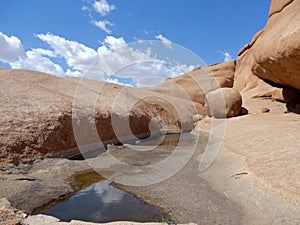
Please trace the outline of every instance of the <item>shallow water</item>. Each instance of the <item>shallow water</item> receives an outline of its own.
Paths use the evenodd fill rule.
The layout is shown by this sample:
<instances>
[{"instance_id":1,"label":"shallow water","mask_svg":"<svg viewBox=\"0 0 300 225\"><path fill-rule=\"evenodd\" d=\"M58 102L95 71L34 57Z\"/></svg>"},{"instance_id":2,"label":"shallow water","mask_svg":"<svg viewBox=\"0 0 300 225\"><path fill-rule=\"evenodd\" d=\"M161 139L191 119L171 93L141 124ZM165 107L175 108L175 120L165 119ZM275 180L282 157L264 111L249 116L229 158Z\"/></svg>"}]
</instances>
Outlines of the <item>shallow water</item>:
<instances>
[{"instance_id":1,"label":"shallow water","mask_svg":"<svg viewBox=\"0 0 300 225\"><path fill-rule=\"evenodd\" d=\"M64 221L68 222L72 220L78 220L102 223L100 222L125 221L135 221L140 222L161 221L164 216L158 209L145 203L139 199L128 193L118 189L110 185L110 181L105 180L94 184L78 192L70 198L62 202L43 212L43 214L54 216Z\"/></svg>"},{"instance_id":2,"label":"shallow water","mask_svg":"<svg viewBox=\"0 0 300 225\"><path fill-rule=\"evenodd\" d=\"M71 182L74 190L80 190L73 195L73 196L53 206L47 207L38 212L40 213L53 216L67 222L74 220L103 223L103 222L122 221L151 222L161 222L166 216L158 209L145 203L141 200L128 193L116 188L112 186L108 180L100 180L104 178L95 172L90 171L83 174L80 174L73 177ZM152 151L133 151L127 147L123 147L121 151L116 151L112 153L117 156L121 160L126 162L126 157L129 157L131 161L138 162L145 160L149 160L155 162L169 156L177 145L184 146L191 146L194 142L194 136L188 133L182 134L172 134L162 136L156 139L142 140L138 141L135 146L147 149L150 146L156 146Z\"/></svg>"}]
</instances>

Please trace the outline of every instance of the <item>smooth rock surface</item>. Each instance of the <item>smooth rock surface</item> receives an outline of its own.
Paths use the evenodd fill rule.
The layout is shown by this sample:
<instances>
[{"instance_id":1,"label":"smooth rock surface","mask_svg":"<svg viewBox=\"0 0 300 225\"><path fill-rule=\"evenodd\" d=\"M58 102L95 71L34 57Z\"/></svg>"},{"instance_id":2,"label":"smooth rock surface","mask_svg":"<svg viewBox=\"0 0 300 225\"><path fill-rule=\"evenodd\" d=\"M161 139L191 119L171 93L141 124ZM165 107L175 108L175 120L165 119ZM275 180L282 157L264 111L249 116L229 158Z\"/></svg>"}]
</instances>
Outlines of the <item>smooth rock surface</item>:
<instances>
[{"instance_id":1,"label":"smooth rock surface","mask_svg":"<svg viewBox=\"0 0 300 225\"><path fill-rule=\"evenodd\" d=\"M300 0L289 1L291 0L273 0L271 6L269 19L264 29L260 32L258 36L254 36L252 43L240 53L240 55L237 60L237 69L235 73L235 87L241 91L246 88L249 89L252 87L257 86L262 82L255 77L256 76L277 84L300 89L300 72L299 68L300 52L300 13Z\"/></svg>"},{"instance_id":2,"label":"smooth rock surface","mask_svg":"<svg viewBox=\"0 0 300 225\"><path fill-rule=\"evenodd\" d=\"M131 134L133 139L137 135L143 135L163 129L181 130L192 129L193 125L191 118L197 112L193 102L182 98L175 98L167 94L158 93L153 90L141 89L135 89L118 85L89 80L82 80L75 78L60 78L38 72L22 70L2 69L0 73L0 100L2 104L0 111L0 164L11 162L17 163L20 159L51 153L59 153L68 150L70 155L79 153L77 148L78 142L82 146L101 141L112 141L124 136ZM80 133L75 142L74 130ZM77 87L81 91L81 95L75 92Z\"/></svg>"},{"instance_id":3,"label":"smooth rock surface","mask_svg":"<svg viewBox=\"0 0 300 225\"><path fill-rule=\"evenodd\" d=\"M193 102L200 103L200 105L203 105L205 101L205 94L213 90L224 87L232 87L233 85L235 62L234 60L231 61L197 68L187 73L174 78L168 79L164 82L156 87L152 89L158 92L166 93L179 98L184 98L192 100ZM203 114L203 108L199 110L199 114Z\"/></svg>"},{"instance_id":4,"label":"smooth rock surface","mask_svg":"<svg viewBox=\"0 0 300 225\"><path fill-rule=\"evenodd\" d=\"M242 98L240 94L236 89L230 88L222 88L209 92L206 96L205 106L207 114L207 115L212 116L216 118L228 118L236 116L240 114L242 109Z\"/></svg>"}]
</instances>

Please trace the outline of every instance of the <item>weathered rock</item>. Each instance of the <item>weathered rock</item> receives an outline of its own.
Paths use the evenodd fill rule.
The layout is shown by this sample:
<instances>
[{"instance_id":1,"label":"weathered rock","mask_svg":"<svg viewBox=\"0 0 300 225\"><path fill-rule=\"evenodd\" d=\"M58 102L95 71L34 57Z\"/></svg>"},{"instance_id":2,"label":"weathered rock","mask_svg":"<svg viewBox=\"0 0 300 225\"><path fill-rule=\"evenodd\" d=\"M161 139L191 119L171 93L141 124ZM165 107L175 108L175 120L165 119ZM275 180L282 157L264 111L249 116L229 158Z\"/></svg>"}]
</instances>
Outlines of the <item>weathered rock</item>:
<instances>
[{"instance_id":1,"label":"weathered rock","mask_svg":"<svg viewBox=\"0 0 300 225\"><path fill-rule=\"evenodd\" d=\"M205 101L205 94L213 90L224 87L233 87L234 72L235 66L235 60L224 63L216 64L204 67L197 68L190 72L171 79L167 79L165 82L152 89L161 93L166 93L170 95L175 97L188 99L196 103L199 103L200 110L198 110L198 113L203 114L203 105Z\"/></svg>"},{"instance_id":2,"label":"weathered rock","mask_svg":"<svg viewBox=\"0 0 300 225\"><path fill-rule=\"evenodd\" d=\"M300 90L299 90L292 88L284 87L284 88L276 90L272 93L272 99L275 100L287 103L300 103Z\"/></svg>"},{"instance_id":3,"label":"weathered rock","mask_svg":"<svg viewBox=\"0 0 300 225\"><path fill-rule=\"evenodd\" d=\"M261 109L261 112L264 113L269 113L270 111L270 109L265 107Z\"/></svg>"},{"instance_id":4,"label":"weathered rock","mask_svg":"<svg viewBox=\"0 0 300 225\"><path fill-rule=\"evenodd\" d=\"M169 95L146 89L135 89L118 85L89 80L82 81L76 78L60 78L38 72L22 70L0 69L0 100L2 104L0 111L0 164L17 161L22 158L68 151L68 155L79 154L76 141L83 145L88 145L98 141L100 136L102 142L116 140L121 136L125 136L129 134L145 136L160 129L193 129L193 124L191 118L196 112L195 106L192 101L181 98L175 98ZM76 96L81 102L73 102L77 86L83 96ZM80 131L80 136L75 139L73 130ZM88 103L92 99L92 106ZM96 126L97 132L92 129Z\"/></svg>"},{"instance_id":5,"label":"weathered rock","mask_svg":"<svg viewBox=\"0 0 300 225\"><path fill-rule=\"evenodd\" d=\"M1 200L0 198L0 225L2 224L9 225L17 225L21 224L21 221L28 215L24 212L16 209L17 208L12 207L10 203L6 198L2 198Z\"/></svg>"},{"instance_id":6,"label":"weathered rock","mask_svg":"<svg viewBox=\"0 0 300 225\"><path fill-rule=\"evenodd\" d=\"M253 97L262 97L271 96L274 91L278 89L268 84L261 79L252 72L252 67L251 67L255 62L255 60L252 54L247 53L251 50L246 50L245 53L238 57L236 61L235 73L234 82L233 88L239 90L242 95L246 98Z\"/></svg>"},{"instance_id":7,"label":"weathered rock","mask_svg":"<svg viewBox=\"0 0 300 225\"><path fill-rule=\"evenodd\" d=\"M60 220L56 218L51 216L41 215L34 215L36 216L31 216L25 220L24 220L23 224L26 225L72 225L166 225L166 223L158 223L153 222L143 223L127 221L121 221L106 223L96 223L86 222L75 220L70 221L72 222L60 222ZM188 223L190 224L185 224L188 225L197 225L193 223Z\"/></svg>"},{"instance_id":8,"label":"weathered rock","mask_svg":"<svg viewBox=\"0 0 300 225\"><path fill-rule=\"evenodd\" d=\"M241 115L247 115L249 112L247 108L243 107L242 108L240 114Z\"/></svg>"},{"instance_id":9,"label":"weathered rock","mask_svg":"<svg viewBox=\"0 0 300 225\"><path fill-rule=\"evenodd\" d=\"M60 223L60 220L54 217L46 215L35 215L37 216L32 216L24 220L23 223L25 225L37 225L41 224L46 225L60 225L64 224L65 225L69 223Z\"/></svg>"},{"instance_id":10,"label":"weathered rock","mask_svg":"<svg viewBox=\"0 0 300 225\"><path fill-rule=\"evenodd\" d=\"M236 116L240 114L242 109L242 98L239 92L239 91L236 90L232 88L222 88L209 92L206 96L206 101L205 103L207 114L216 118L227 118Z\"/></svg>"},{"instance_id":11,"label":"weathered rock","mask_svg":"<svg viewBox=\"0 0 300 225\"><path fill-rule=\"evenodd\" d=\"M273 16L275 14L280 12L288 5L294 1L295 0L272 0L271 3L269 13L269 17Z\"/></svg>"},{"instance_id":12,"label":"weathered rock","mask_svg":"<svg viewBox=\"0 0 300 225\"><path fill-rule=\"evenodd\" d=\"M300 0L273 0L270 8L269 19L264 29L255 36L250 44L240 51L237 61L237 66L235 74L235 87L243 93L252 89L257 88L261 89L255 93L266 94L276 90L257 78L258 77L270 81L276 84L300 89L300 71L299 67L300 55L300 13Z\"/></svg>"}]
</instances>

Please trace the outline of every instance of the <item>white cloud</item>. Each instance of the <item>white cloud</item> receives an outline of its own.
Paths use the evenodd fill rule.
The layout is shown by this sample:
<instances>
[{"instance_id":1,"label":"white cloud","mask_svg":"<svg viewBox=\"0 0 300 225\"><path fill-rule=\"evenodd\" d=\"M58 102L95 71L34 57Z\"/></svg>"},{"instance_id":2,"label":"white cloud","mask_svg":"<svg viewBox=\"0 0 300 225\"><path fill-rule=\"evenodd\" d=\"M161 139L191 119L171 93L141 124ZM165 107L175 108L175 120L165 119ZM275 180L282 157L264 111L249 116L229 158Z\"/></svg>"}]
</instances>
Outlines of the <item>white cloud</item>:
<instances>
[{"instance_id":1,"label":"white cloud","mask_svg":"<svg viewBox=\"0 0 300 225\"><path fill-rule=\"evenodd\" d=\"M7 63L18 61L20 57L24 57L25 55L25 53L22 45L20 39L14 36L10 36L10 37L0 32L0 60Z\"/></svg>"},{"instance_id":2,"label":"white cloud","mask_svg":"<svg viewBox=\"0 0 300 225\"><path fill-rule=\"evenodd\" d=\"M227 62L232 60L232 57L229 52L225 51L223 51L221 52L224 57L224 62Z\"/></svg>"},{"instance_id":3,"label":"white cloud","mask_svg":"<svg viewBox=\"0 0 300 225\"><path fill-rule=\"evenodd\" d=\"M117 38L113 36L106 36L106 37L103 43L104 47L106 45L109 49L113 50L121 46L126 45L127 45L123 37Z\"/></svg>"},{"instance_id":4,"label":"white cloud","mask_svg":"<svg viewBox=\"0 0 300 225\"><path fill-rule=\"evenodd\" d=\"M69 69L67 69L67 71L65 73L66 76L73 77L83 77L83 75L81 71L76 71L78 70L73 71Z\"/></svg>"},{"instance_id":5,"label":"white cloud","mask_svg":"<svg viewBox=\"0 0 300 225\"><path fill-rule=\"evenodd\" d=\"M118 80L117 78L109 77L104 81L111 83L118 84L119 85L123 85L131 87L133 87L129 84L123 83Z\"/></svg>"},{"instance_id":6,"label":"white cloud","mask_svg":"<svg viewBox=\"0 0 300 225\"><path fill-rule=\"evenodd\" d=\"M106 36L100 47L96 50L88 47L81 43L74 41L68 40L63 37L51 34L38 34L34 36L50 45L50 49L34 48L24 52L21 41L16 37L9 37L1 33L2 42L2 46L6 46L6 54L0 53L0 60L9 63L12 68L26 69L35 70L59 76L87 77L91 79L102 80L114 83L122 84L127 81L131 83L136 87L151 86L158 84L168 77L173 77L193 69L191 66L174 62L168 64L151 50L153 42L139 41L135 43L129 44L125 41L123 37ZM64 69L59 65L53 62L50 58L63 58L68 66ZM158 47L165 53L166 49L171 49L167 46L164 51L163 46ZM7 46L13 46L9 49ZM15 55L17 52L17 58Z\"/></svg>"},{"instance_id":7,"label":"white cloud","mask_svg":"<svg viewBox=\"0 0 300 225\"><path fill-rule=\"evenodd\" d=\"M156 36L155 37L155 38L162 41L165 46L171 49L172 49L172 42L168 39L160 34Z\"/></svg>"},{"instance_id":8,"label":"white cloud","mask_svg":"<svg viewBox=\"0 0 300 225\"><path fill-rule=\"evenodd\" d=\"M114 24L110 21L106 19L98 19L99 17L98 15L98 18L94 17L94 13L91 12L97 12L95 13L100 14L101 17L105 17L107 15L112 11L116 9L116 6L108 3L107 0L96 0L90 1L92 0L86 0L87 3L91 4L91 6L82 6L82 10L85 11L87 11L89 16L91 19L91 24L95 25L96 26L108 34L111 34L112 32L110 28L108 28L114 26Z\"/></svg>"},{"instance_id":9,"label":"white cloud","mask_svg":"<svg viewBox=\"0 0 300 225\"><path fill-rule=\"evenodd\" d=\"M181 65L171 65L164 61L151 57L151 55L148 55L148 60L137 60L137 62L129 64L119 70L114 74L120 77L128 78L132 78L134 83L136 87L145 87L154 86L159 84L165 80L166 78L178 76L179 75L191 71L195 66Z\"/></svg>"},{"instance_id":10,"label":"white cloud","mask_svg":"<svg viewBox=\"0 0 300 225\"><path fill-rule=\"evenodd\" d=\"M12 68L21 69L25 69L34 70L54 75L60 76L64 76L64 72L60 65L53 63L49 58L45 57L44 57L39 53L34 50L29 50L31 51L27 51L25 57L18 58L20 59L19 60L15 62L11 62L10 64Z\"/></svg>"},{"instance_id":11,"label":"white cloud","mask_svg":"<svg viewBox=\"0 0 300 225\"><path fill-rule=\"evenodd\" d=\"M132 64L134 62L147 61L156 59L151 56L150 57L151 51L143 51L133 48L127 44L123 38L118 38L111 36L107 36L104 41L102 46L97 49L99 55L98 64L99 68L105 75L109 75L113 74L127 66ZM94 74L87 75L93 77L90 78L97 79L97 78L102 79L98 73ZM122 77L129 77L134 76L133 72L130 76L122 75ZM98 77L93 76L95 75Z\"/></svg>"},{"instance_id":12,"label":"white cloud","mask_svg":"<svg viewBox=\"0 0 300 225\"><path fill-rule=\"evenodd\" d=\"M82 77L83 75L88 78L98 80L104 80L115 83L121 84L118 79L112 78L112 75L121 78L131 78L133 82L137 87L146 86L152 86L159 83L168 77L173 77L185 72L192 70L192 66L176 63L171 65L158 58L151 50L150 48L139 49L139 45L143 46L148 44L139 41L137 45L130 45L125 41L123 37L118 38L113 36L106 36L100 47L96 51L80 43L67 40L65 38L49 34L39 34L37 37L49 44L57 56L65 59L69 67L65 74L68 76ZM51 51L38 51L42 53L51 53Z\"/></svg>"},{"instance_id":13,"label":"white cloud","mask_svg":"<svg viewBox=\"0 0 300 225\"><path fill-rule=\"evenodd\" d=\"M56 57L58 55L54 54L56 53L50 50L47 50L39 48L35 48L31 50L33 51L40 54L40 55L52 57Z\"/></svg>"},{"instance_id":14,"label":"white cloud","mask_svg":"<svg viewBox=\"0 0 300 225\"><path fill-rule=\"evenodd\" d=\"M55 35L49 33L47 34L37 34L36 36L43 41L49 44L53 50L53 51L57 56L62 57L66 60L67 65L73 69L74 70L82 71L88 68L92 62L93 63L98 58L98 54L95 50L75 41L66 40L65 38Z\"/></svg>"},{"instance_id":15,"label":"white cloud","mask_svg":"<svg viewBox=\"0 0 300 225\"><path fill-rule=\"evenodd\" d=\"M82 11L88 11L89 9L90 8L86 6L82 6Z\"/></svg>"},{"instance_id":16,"label":"white cloud","mask_svg":"<svg viewBox=\"0 0 300 225\"><path fill-rule=\"evenodd\" d=\"M55 54L51 51L38 48L30 50L25 52L22 44L19 38L12 36L10 37L0 32L0 60L9 64L13 68L20 69L24 69L35 70L59 76L63 76L64 72L60 65L54 63L48 58L43 56L55 57Z\"/></svg>"},{"instance_id":17,"label":"white cloud","mask_svg":"<svg viewBox=\"0 0 300 225\"><path fill-rule=\"evenodd\" d=\"M105 0L101 0L99 1L95 1L93 4L93 9L103 17L105 16L112 11L116 9L115 5L111 5Z\"/></svg>"},{"instance_id":18,"label":"white cloud","mask_svg":"<svg viewBox=\"0 0 300 225\"><path fill-rule=\"evenodd\" d=\"M114 24L107 20L102 20L104 21L98 20L100 21L92 21L91 23L99 28L109 34L113 33L112 32L109 28L106 27L109 26L113 26Z\"/></svg>"}]
</instances>

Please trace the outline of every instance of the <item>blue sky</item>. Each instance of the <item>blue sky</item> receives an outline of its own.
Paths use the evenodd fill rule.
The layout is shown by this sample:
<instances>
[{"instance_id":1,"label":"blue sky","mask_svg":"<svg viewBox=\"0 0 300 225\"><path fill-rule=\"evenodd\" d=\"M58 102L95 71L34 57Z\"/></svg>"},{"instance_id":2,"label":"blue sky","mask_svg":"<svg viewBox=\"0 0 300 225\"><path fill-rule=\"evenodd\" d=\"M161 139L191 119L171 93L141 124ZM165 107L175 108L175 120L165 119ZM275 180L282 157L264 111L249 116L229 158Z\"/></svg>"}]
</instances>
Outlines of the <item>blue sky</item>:
<instances>
[{"instance_id":1,"label":"blue sky","mask_svg":"<svg viewBox=\"0 0 300 225\"><path fill-rule=\"evenodd\" d=\"M26 69L39 70L61 76L82 76L88 65L94 60L103 57L104 53L110 51L120 45L140 40L163 40L164 44L177 44L188 49L203 59L205 63L210 64L224 61L225 56L235 58L239 50L250 41L253 35L265 26L270 3L270 0L231 0L227 1L217 0L203 1L197 0L75 0L9 0L0 2L0 50L0 66ZM128 82L131 78L127 76L119 79Z\"/></svg>"}]
</instances>

